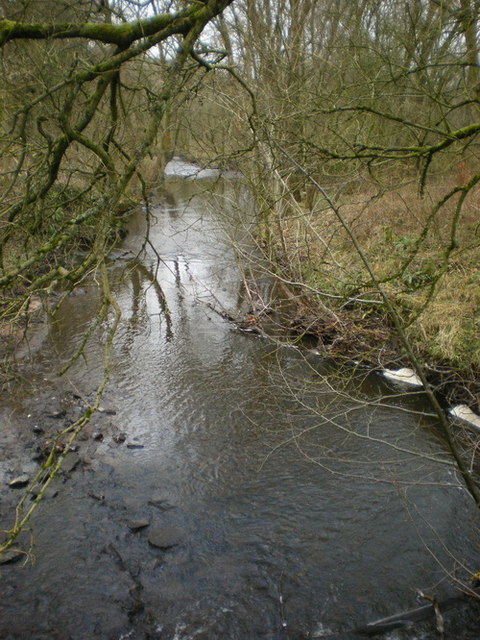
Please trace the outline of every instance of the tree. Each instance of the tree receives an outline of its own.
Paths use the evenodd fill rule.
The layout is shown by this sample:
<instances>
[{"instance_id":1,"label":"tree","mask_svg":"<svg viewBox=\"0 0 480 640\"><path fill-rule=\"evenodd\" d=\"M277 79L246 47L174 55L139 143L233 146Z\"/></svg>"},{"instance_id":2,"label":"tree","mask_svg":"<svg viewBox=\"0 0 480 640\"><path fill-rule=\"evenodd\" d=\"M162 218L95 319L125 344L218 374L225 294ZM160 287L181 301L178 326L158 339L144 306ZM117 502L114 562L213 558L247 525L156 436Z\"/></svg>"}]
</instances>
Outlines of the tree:
<instances>
[{"instance_id":1,"label":"tree","mask_svg":"<svg viewBox=\"0 0 480 640\"><path fill-rule=\"evenodd\" d=\"M8 81L3 93L5 107L2 119L2 183L0 248L1 252L0 286L5 289L22 279L27 296L60 280L68 288L75 285L105 254L118 224L118 206L134 174L139 175L141 162L148 154L156 151L156 141L171 106L198 65L190 62L200 35L205 26L228 5L230 0L210 0L139 19L119 22L136 3L87 2L66 13L67 18L75 17L76 21L26 22L6 18L0 21L0 42L3 64ZM84 234L91 240L92 249L81 263L66 266L59 257L67 244ZM23 46L25 40L35 43L35 79L28 68L17 67L18 60L28 65L30 47ZM128 136L128 128L134 123L132 109L142 112L142 135ZM158 61L157 46L176 41L175 51ZM88 194L91 208L79 211L76 206ZM47 254L53 262L39 275L38 268ZM65 43L82 42L65 55ZM157 77L152 81L152 66ZM20 245L20 255L13 255Z\"/></svg>"},{"instance_id":2,"label":"tree","mask_svg":"<svg viewBox=\"0 0 480 640\"><path fill-rule=\"evenodd\" d=\"M65 4L47 1L2 3L4 18L0 20L0 59L5 80L1 90L2 108L0 115L0 189L0 289L2 293L0 319L10 321L26 309L33 295L47 299L54 288L64 295L95 270L101 287L101 301L96 318L85 338L113 311L113 318L105 344L104 359L105 373L94 400L77 421L57 436L71 443L97 407L109 376L110 345L121 313L110 292L105 260L122 229L123 200L134 175L146 196L147 183L143 173L149 158L160 175L171 151L168 138L169 112L185 99L185 90L198 74L203 77L209 53L199 40L203 30L232 0L212 0L175 6L170 3L124 1L92 0ZM6 542L0 545L1 550L8 548L29 518L59 468L62 458L54 447L34 480L39 491L34 502L27 505L25 493L18 506L17 519ZM198 57L197 46L201 49L203 58ZM80 356L83 343L74 357Z\"/></svg>"},{"instance_id":3,"label":"tree","mask_svg":"<svg viewBox=\"0 0 480 640\"><path fill-rule=\"evenodd\" d=\"M441 372L460 369L473 406L480 407L478 328L479 295L473 295L480 242L478 236L478 140L479 133L478 58L479 11L477 2L423 0L344 3L301 0L282 3L244 0L225 11L233 51L243 52L237 63L249 80L256 99L255 133L260 143L249 170L250 182L263 215L264 238L271 261L269 269L291 292L291 298L301 300L301 315L323 327L325 340L348 347L349 334L356 332L363 338L362 353L347 353L351 357L376 359L375 332L370 331L374 322L393 327L401 365L414 364L443 426L445 436L478 505L480 494L456 450L448 422L436 396L439 376L443 392L449 389Z\"/></svg>"}]
</instances>

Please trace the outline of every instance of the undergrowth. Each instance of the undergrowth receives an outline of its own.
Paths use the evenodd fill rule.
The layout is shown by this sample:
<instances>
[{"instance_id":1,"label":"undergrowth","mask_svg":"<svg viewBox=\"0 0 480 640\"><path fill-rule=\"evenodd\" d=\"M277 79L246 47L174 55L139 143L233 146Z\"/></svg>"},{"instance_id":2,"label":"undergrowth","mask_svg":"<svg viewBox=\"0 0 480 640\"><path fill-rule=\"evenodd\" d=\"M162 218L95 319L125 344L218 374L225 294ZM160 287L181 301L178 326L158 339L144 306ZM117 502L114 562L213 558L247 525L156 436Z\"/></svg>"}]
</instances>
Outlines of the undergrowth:
<instances>
[{"instance_id":1,"label":"undergrowth","mask_svg":"<svg viewBox=\"0 0 480 640\"><path fill-rule=\"evenodd\" d=\"M459 213L457 208L458 194L438 208L437 204L455 185L455 176L443 175L430 180L423 194L418 193L418 183L411 182L381 190L374 184L365 183L354 192L339 197L340 209L366 255L379 281L400 313L406 334L414 350L429 368L456 371L466 379L475 380L480 369L480 269L479 265L480 229L480 190L477 186L469 192ZM346 345L349 353L363 349L363 357L390 362L396 350L395 333L383 309L381 297L335 214L324 198L318 197L309 205L289 199L288 214L282 216L277 249L282 261L287 265L288 278L306 285L304 292L320 318L325 317L325 304L337 317L339 322L323 322L329 329L322 338L341 351ZM480 405L480 394L475 392L475 405Z\"/></svg>"}]
</instances>

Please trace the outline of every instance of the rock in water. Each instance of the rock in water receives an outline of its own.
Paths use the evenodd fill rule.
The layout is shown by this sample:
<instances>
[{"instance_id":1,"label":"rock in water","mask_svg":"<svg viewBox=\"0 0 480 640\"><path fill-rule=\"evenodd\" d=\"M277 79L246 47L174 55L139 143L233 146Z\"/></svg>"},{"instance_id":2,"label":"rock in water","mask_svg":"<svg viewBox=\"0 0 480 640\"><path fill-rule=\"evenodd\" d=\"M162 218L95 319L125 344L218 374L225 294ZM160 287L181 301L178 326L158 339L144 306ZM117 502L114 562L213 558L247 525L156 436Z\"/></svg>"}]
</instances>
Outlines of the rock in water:
<instances>
[{"instance_id":1,"label":"rock in water","mask_svg":"<svg viewBox=\"0 0 480 640\"><path fill-rule=\"evenodd\" d=\"M181 544L183 541L183 533L179 528L171 526L155 526L150 529L148 537L149 543L153 546L165 550Z\"/></svg>"},{"instance_id":2,"label":"rock in water","mask_svg":"<svg viewBox=\"0 0 480 640\"><path fill-rule=\"evenodd\" d=\"M24 552L17 549L8 549L8 550L0 554L0 564L5 564L12 563L18 561L21 557L25 555Z\"/></svg>"},{"instance_id":3,"label":"rock in water","mask_svg":"<svg viewBox=\"0 0 480 640\"><path fill-rule=\"evenodd\" d=\"M12 488L18 488L23 487L27 485L30 479L28 475L24 474L21 475L13 479L9 482L9 486Z\"/></svg>"},{"instance_id":4,"label":"rock in water","mask_svg":"<svg viewBox=\"0 0 480 640\"><path fill-rule=\"evenodd\" d=\"M106 415L116 415L116 410L110 409L112 408L98 407L97 411Z\"/></svg>"},{"instance_id":5,"label":"rock in water","mask_svg":"<svg viewBox=\"0 0 480 640\"><path fill-rule=\"evenodd\" d=\"M80 462L80 457L74 452L69 452L64 458L61 463L61 468L64 472L69 473L73 471Z\"/></svg>"},{"instance_id":6,"label":"rock in water","mask_svg":"<svg viewBox=\"0 0 480 640\"><path fill-rule=\"evenodd\" d=\"M415 386L423 386L422 382L413 370L409 368L402 368L398 370L394 370L386 369L382 372L386 378L398 383Z\"/></svg>"},{"instance_id":7,"label":"rock in water","mask_svg":"<svg viewBox=\"0 0 480 640\"><path fill-rule=\"evenodd\" d=\"M66 410L61 409L63 410L58 410L48 415L49 418L58 419L64 418L66 415Z\"/></svg>"},{"instance_id":8,"label":"rock in water","mask_svg":"<svg viewBox=\"0 0 480 640\"><path fill-rule=\"evenodd\" d=\"M132 531L136 531L142 529L146 527L150 524L148 520L144 519L134 519L136 520L131 520L127 521L127 525Z\"/></svg>"},{"instance_id":9,"label":"rock in water","mask_svg":"<svg viewBox=\"0 0 480 640\"><path fill-rule=\"evenodd\" d=\"M43 494L43 498L55 498L58 494L60 485L57 483L52 483L48 486L47 486ZM34 487L31 493L32 495L32 499L35 499L40 493L42 488L38 486Z\"/></svg>"}]
</instances>

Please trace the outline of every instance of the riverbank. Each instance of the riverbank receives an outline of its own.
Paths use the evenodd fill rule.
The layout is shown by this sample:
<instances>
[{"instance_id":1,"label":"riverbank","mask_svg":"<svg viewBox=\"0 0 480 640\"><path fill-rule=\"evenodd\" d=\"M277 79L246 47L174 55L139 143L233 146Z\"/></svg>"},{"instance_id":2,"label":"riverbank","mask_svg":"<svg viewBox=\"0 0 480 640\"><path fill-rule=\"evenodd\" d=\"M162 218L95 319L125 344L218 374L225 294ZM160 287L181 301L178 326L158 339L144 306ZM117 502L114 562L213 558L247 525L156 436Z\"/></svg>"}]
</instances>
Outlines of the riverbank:
<instances>
[{"instance_id":1,"label":"riverbank","mask_svg":"<svg viewBox=\"0 0 480 640\"><path fill-rule=\"evenodd\" d=\"M320 195L309 202L296 202L292 197L282 204L283 212L273 224L275 268L286 296L297 307L289 324L292 332L316 336L322 348L329 354L363 362L373 367L397 368L411 365L398 338L398 333L379 291L379 285L401 319L404 332L414 352L422 362L433 385L450 402L466 403L475 411L480 411L480 285L478 223L480 188L473 188L459 207L459 194L442 202L455 186L454 178L444 176L442 181L428 186L421 197L415 183L403 184L381 192L372 185L340 197L334 207ZM361 251L355 249L354 240Z\"/></svg>"}]
</instances>

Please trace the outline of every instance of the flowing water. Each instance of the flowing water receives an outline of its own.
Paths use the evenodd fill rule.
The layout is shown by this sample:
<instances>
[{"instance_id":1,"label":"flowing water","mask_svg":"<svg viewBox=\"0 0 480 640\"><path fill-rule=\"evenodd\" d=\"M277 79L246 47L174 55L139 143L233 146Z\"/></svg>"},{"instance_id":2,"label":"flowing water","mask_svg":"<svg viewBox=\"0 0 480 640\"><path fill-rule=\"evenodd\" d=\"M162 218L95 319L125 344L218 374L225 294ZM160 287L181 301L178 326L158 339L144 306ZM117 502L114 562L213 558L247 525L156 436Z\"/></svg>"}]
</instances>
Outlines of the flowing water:
<instances>
[{"instance_id":1,"label":"flowing water","mask_svg":"<svg viewBox=\"0 0 480 640\"><path fill-rule=\"evenodd\" d=\"M250 201L235 179L203 173L189 178L190 166L179 161L173 164L149 221L149 243L136 259L147 229L145 211L135 213L124 247L113 255L108 269L122 314L112 353L111 378L103 403L108 410L96 415L79 442L81 463L59 483L58 496L47 498L33 516L28 536L22 538L34 555L34 561L0 566L0 638L13 640L163 639L240 640L322 638L419 605L418 590L442 599L456 594L455 581L479 569L478 512L456 475L423 395L386 387L377 376L338 370L312 351L283 346L267 338L245 334L213 309L243 315L250 305L229 236L245 244L249 227L237 225L239 208L247 218ZM40 438L32 428L60 428L90 399L103 375L102 351L111 319L95 332L81 357L61 381L55 374L77 348L98 307L98 294L93 286L67 299L51 322L36 331L37 343L23 353L30 379L16 384L14 397L3 402L1 439L7 454L0 467L3 483L22 472L32 473L36 463L30 460ZM446 620L450 638L480 638L479 608L459 605ZM174 525L179 543L164 551L148 543L149 530ZM432 623L381 636L391 638L435 638ZM2 489L2 526L8 527L18 490ZM273 293L266 278L259 293L265 303ZM145 519L151 525L132 532L131 519Z\"/></svg>"}]
</instances>

